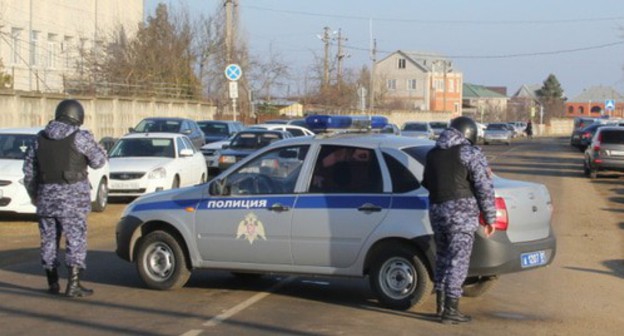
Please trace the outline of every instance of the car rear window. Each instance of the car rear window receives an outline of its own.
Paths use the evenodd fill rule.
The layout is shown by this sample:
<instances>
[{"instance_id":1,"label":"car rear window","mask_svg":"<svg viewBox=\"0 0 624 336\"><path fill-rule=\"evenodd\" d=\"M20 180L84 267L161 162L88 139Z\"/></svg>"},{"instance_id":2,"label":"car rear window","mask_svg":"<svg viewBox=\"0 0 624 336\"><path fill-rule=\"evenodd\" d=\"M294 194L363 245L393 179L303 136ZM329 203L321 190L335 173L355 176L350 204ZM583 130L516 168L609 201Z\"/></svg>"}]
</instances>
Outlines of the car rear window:
<instances>
[{"instance_id":1,"label":"car rear window","mask_svg":"<svg viewBox=\"0 0 624 336\"><path fill-rule=\"evenodd\" d=\"M605 130L601 132L602 138L601 142L607 144L624 144L624 129L622 130Z\"/></svg>"},{"instance_id":2,"label":"car rear window","mask_svg":"<svg viewBox=\"0 0 624 336\"><path fill-rule=\"evenodd\" d=\"M406 131L426 131L427 129L426 125L424 124L406 124L403 130Z\"/></svg>"},{"instance_id":3,"label":"car rear window","mask_svg":"<svg viewBox=\"0 0 624 336\"><path fill-rule=\"evenodd\" d=\"M411 172L411 171L395 158L390 155L386 153L383 153L383 157L385 161L389 171L391 177L392 183L392 189L394 193L405 193L419 188L420 184L415 176Z\"/></svg>"}]
</instances>

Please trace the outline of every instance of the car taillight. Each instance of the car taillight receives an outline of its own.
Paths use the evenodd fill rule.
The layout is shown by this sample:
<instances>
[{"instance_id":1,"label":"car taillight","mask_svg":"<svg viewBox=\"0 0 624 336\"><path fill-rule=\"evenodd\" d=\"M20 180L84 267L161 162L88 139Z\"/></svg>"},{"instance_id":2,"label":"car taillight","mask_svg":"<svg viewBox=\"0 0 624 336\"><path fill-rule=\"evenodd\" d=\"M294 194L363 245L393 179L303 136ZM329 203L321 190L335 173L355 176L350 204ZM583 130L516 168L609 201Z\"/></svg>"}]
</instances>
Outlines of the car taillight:
<instances>
[{"instance_id":1,"label":"car taillight","mask_svg":"<svg viewBox=\"0 0 624 336\"><path fill-rule=\"evenodd\" d=\"M582 138L589 138L591 137L591 133L590 132L586 132L582 134Z\"/></svg>"},{"instance_id":2,"label":"car taillight","mask_svg":"<svg viewBox=\"0 0 624 336\"><path fill-rule=\"evenodd\" d=\"M508 227L508 216L506 204L504 198L500 197L496 197L495 199L496 217L494 227L498 230L502 231L506 231ZM481 225L485 225L485 221L482 213L481 212L479 219Z\"/></svg>"},{"instance_id":3,"label":"car taillight","mask_svg":"<svg viewBox=\"0 0 624 336\"><path fill-rule=\"evenodd\" d=\"M599 133L597 138L593 145L593 150L597 156L598 154L599 156L600 147L602 139L602 133Z\"/></svg>"}]
</instances>

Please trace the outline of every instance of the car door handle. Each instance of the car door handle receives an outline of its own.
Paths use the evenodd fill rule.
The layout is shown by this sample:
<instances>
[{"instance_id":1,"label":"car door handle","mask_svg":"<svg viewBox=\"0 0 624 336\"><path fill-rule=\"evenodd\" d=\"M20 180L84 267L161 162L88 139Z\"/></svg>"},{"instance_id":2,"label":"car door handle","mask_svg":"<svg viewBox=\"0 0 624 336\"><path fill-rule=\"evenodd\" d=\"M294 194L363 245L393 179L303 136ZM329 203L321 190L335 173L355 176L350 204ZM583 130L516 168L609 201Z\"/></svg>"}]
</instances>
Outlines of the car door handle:
<instances>
[{"instance_id":1,"label":"car door handle","mask_svg":"<svg viewBox=\"0 0 624 336\"><path fill-rule=\"evenodd\" d=\"M364 204L358 208L358 211L367 212L380 212L382 211L382 207L378 206L375 205L370 203L365 203L367 204Z\"/></svg>"},{"instance_id":2,"label":"car door handle","mask_svg":"<svg viewBox=\"0 0 624 336\"><path fill-rule=\"evenodd\" d=\"M279 203L276 203L267 209L270 211L280 212L284 212L289 211L290 208Z\"/></svg>"}]
</instances>

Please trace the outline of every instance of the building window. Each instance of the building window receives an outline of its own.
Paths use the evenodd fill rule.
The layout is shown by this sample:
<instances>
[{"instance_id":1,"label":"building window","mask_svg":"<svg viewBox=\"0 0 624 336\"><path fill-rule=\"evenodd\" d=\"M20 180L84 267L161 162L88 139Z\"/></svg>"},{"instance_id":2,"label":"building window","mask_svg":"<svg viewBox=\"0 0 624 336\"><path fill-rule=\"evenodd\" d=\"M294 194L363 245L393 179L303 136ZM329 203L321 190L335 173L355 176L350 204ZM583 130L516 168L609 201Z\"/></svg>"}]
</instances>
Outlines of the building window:
<instances>
[{"instance_id":1,"label":"building window","mask_svg":"<svg viewBox=\"0 0 624 336\"><path fill-rule=\"evenodd\" d=\"M396 90L396 79L391 79L387 80L387 89L390 90Z\"/></svg>"},{"instance_id":2,"label":"building window","mask_svg":"<svg viewBox=\"0 0 624 336\"><path fill-rule=\"evenodd\" d=\"M581 105L579 108L579 114L584 114L584 109Z\"/></svg>"},{"instance_id":3,"label":"building window","mask_svg":"<svg viewBox=\"0 0 624 336\"><path fill-rule=\"evenodd\" d=\"M30 53L30 65L35 66L39 64L39 55L38 44L39 32L37 31L33 31L31 32Z\"/></svg>"},{"instance_id":4,"label":"building window","mask_svg":"<svg viewBox=\"0 0 624 336\"><path fill-rule=\"evenodd\" d=\"M13 64L17 64L21 62L22 42L21 37L22 29L13 28L11 37L12 39L12 58L11 60Z\"/></svg>"},{"instance_id":5,"label":"building window","mask_svg":"<svg viewBox=\"0 0 624 336\"><path fill-rule=\"evenodd\" d=\"M408 90L413 91L417 90L417 80L415 79L411 79L407 80L407 86Z\"/></svg>"},{"instance_id":6,"label":"building window","mask_svg":"<svg viewBox=\"0 0 624 336\"><path fill-rule=\"evenodd\" d=\"M64 67L67 69L72 67L72 58L73 42L73 38L70 36L65 36L61 47L61 51L63 55L63 57Z\"/></svg>"},{"instance_id":7,"label":"building window","mask_svg":"<svg viewBox=\"0 0 624 336\"><path fill-rule=\"evenodd\" d=\"M574 113L574 108L573 106L569 106L568 109L568 113L570 114Z\"/></svg>"},{"instance_id":8,"label":"building window","mask_svg":"<svg viewBox=\"0 0 624 336\"><path fill-rule=\"evenodd\" d=\"M55 34L48 34L48 45L46 59L46 66L49 68L56 68L57 66L56 57L57 59L58 50L57 35Z\"/></svg>"},{"instance_id":9,"label":"building window","mask_svg":"<svg viewBox=\"0 0 624 336\"><path fill-rule=\"evenodd\" d=\"M402 58L398 59L398 68L401 69L405 69L406 67L406 59Z\"/></svg>"},{"instance_id":10,"label":"building window","mask_svg":"<svg viewBox=\"0 0 624 336\"><path fill-rule=\"evenodd\" d=\"M433 87L434 91L443 91L444 87L444 81L441 79L435 79L433 83Z\"/></svg>"},{"instance_id":11,"label":"building window","mask_svg":"<svg viewBox=\"0 0 624 336\"><path fill-rule=\"evenodd\" d=\"M451 92L455 92L455 81L453 79L449 79L449 82L448 84L449 90L447 91Z\"/></svg>"}]
</instances>

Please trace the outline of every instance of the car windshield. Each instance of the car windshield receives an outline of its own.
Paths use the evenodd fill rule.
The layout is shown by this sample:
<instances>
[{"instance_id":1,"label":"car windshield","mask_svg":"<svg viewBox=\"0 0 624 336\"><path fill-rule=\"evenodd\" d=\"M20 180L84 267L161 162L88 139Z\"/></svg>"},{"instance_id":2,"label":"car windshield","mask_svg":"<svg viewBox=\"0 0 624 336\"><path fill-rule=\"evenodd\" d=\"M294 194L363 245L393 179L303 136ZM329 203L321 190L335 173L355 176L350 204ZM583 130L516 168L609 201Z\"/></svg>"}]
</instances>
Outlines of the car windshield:
<instances>
[{"instance_id":1,"label":"car windshield","mask_svg":"<svg viewBox=\"0 0 624 336\"><path fill-rule=\"evenodd\" d=\"M431 122L430 125L432 128L441 129L448 127L446 122Z\"/></svg>"},{"instance_id":2,"label":"car windshield","mask_svg":"<svg viewBox=\"0 0 624 336\"><path fill-rule=\"evenodd\" d=\"M486 129L487 130L508 130L507 125L503 124L489 124Z\"/></svg>"},{"instance_id":3,"label":"car windshield","mask_svg":"<svg viewBox=\"0 0 624 336\"><path fill-rule=\"evenodd\" d=\"M280 135L277 133L253 133L241 133L237 134L233 140L231 141L230 148L245 149L256 149L264 147L272 143L281 139Z\"/></svg>"},{"instance_id":4,"label":"car windshield","mask_svg":"<svg viewBox=\"0 0 624 336\"><path fill-rule=\"evenodd\" d=\"M175 156L173 140L169 138L131 138L129 139L122 139L118 141L111 151L109 156L110 158L123 157L161 157L174 158Z\"/></svg>"},{"instance_id":5,"label":"car windshield","mask_svg":"<svg viewBox=\"0 0 624 336\"><path fill-rule=\"evenodd\" d=\"M601 142L607 144L624 144L624 130L604 130L600 133L602 137Z\"/></svg>"},{"instance_id":6,"label":"car windshield","mask_svg":"<svg viewBox=\"0 0 624 336\"><path fill-rule=\"evenodd\" d=\"M32 147L36 140L37 136L28 134L0 134L0 159L11 159L22 160L24 159L29 148Z\"/></svg>"},{"instance_id":7,"label":"car windshield","mask_svg":"<svg viewBox=\"0 0 624 336\"><path fill-rule=\"evenodd\" d=\"M227 124L223 123L207 122L199 122L198 124L200 128L204 133L205 135L209 136L216 135L223 136L225 137L229 135Z\"/></svg>"},{"instance_id":8,"label":"car windshield","mask_svg":"<svg viewBox=\"0 0 624 336\"><path fill-rule=\"evenodd\" d=\"M161 132L178 133L181 125L181 121L177 120L155 119L147 119L141 121L134 129L135 132L141 132L139 133L148 132Z\"/></svg>"},{"instance_id":9,"label":"car windshield","mask_svg":"<svg viewBox=\"0 0 624 336\"><path fill-rule=\"evenodd\" d=\"M414 123L412 124L407 124L405 125L403 130L406 131L427 131L427 128L425 124L418 123Z\"/></svg>"}]
</instances>

